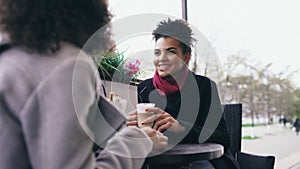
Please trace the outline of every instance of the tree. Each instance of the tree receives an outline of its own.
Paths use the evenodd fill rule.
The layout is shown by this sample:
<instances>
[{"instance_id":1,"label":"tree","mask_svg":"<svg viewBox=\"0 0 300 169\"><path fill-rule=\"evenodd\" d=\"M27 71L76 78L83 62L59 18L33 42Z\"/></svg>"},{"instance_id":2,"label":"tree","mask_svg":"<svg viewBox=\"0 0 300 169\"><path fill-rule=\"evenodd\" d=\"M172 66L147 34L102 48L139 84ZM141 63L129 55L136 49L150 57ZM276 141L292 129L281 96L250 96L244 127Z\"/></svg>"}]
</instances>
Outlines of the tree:
<instances>
[{"instance_id":1,"label":"tree","mask_svg":"<svg viewBox=\"0 0 300 169\"><path fill-rule=\"evenodd\" d=\"M272 115L284 115L290 119L298 113L300 117L300 90L295 88L289 78L289 77L297 71L290 73L283 73L290 71L284 70L278 74L272 73L269 68L273 65L270 63L262 66L256 62L252 60L248 52L239 52L236 54L228 56L228 60L224 65L224 67L226 78L219 84L225 91L226 96L222 97L222 101L226 103L233 102L241 102L243 105L244 115L251 115L253 124L254 118L263 117L266 117L269 121Z\"/></svg>"}]
</instances>

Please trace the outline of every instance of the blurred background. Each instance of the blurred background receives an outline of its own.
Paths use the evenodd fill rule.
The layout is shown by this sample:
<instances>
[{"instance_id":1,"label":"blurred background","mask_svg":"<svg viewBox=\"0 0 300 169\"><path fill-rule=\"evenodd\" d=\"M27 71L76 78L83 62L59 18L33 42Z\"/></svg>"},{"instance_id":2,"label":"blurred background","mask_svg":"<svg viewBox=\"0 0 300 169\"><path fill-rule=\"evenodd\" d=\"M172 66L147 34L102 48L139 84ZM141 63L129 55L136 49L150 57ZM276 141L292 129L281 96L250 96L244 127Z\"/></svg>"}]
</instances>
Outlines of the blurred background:
<instances>
[{"instance_id":1,"label":"blurred background","mask_svg":"<svg viewBox=\"0 0 300 169\"><path fill-rule=\"evenodd\" d=\"M267 0L263 1L253 0L233 0L221 1L213 0L209 1L199 0L153 0L149 1L143 0L132 0L128 1L114 0L109 0L110 8L114 16L113 21L138 14L149 13L159 13L173 16L179 18L186 18L190 25L202 33L208 40L216 53L219 63L202 61L204 57L209 57L211 50L201 51L201 57L198 53L194 53L190 65L190 69L197 73L210 77L217 82L223 103L241 102L243 105L243 115L251 120L246 120L247 123L271 123L278 120L284 116L290 123L294 120L296 116L300 116L300 63L296 61L300 54L300 50L299 46L300 42L300 23L296 21L300 13L297 8L300 4L300 2L293 0ZM152 50L154 46L152 39L151 34L140 36L133 36L121 42L117 42L117 48L121 51L127 51L123 54L128 57L134 57L141 59L141 72L138 78L143 80L152 76L154 71L152 60ZM184 10L184 3L186 3L186 7Z\"/></svg>"},{"instance_id":2,"label":"blurred background","mask_svg":"<svg viewBox=\"0 0 300 169\"><path fill-rule=\"evenodd\" d=\"M133 15L149 13L158 13L186 19L192 27L200 32L208 40L207 47L198 52L194 52L189 68L196 73L210 77L217 82L223 104L230 103L243 103L243 131L242 150L260 154L271 154L276 156L275 168L279 169L292 168L300 168L299 162L300 148L300 138L294 132L293 123L297 117L300 117L300 65L298 61L300 56L300 26L299 19L300 13L298 9L300 2L296 0L228 0L224 1L212 0L128 0L109 0L111 10L114 16L113 22ZM151 32L145 34L133 36L116 43L116 47L129 59L140 59L140 72L137 78L142 80L153 76L154 70L152 62L154 44L152 40ZM127 27L138 27L140 23L133 24ZM194 51L200 50L194 47ZM206 58L215 58L210 60Z\"/></svg>"}]
</instances>

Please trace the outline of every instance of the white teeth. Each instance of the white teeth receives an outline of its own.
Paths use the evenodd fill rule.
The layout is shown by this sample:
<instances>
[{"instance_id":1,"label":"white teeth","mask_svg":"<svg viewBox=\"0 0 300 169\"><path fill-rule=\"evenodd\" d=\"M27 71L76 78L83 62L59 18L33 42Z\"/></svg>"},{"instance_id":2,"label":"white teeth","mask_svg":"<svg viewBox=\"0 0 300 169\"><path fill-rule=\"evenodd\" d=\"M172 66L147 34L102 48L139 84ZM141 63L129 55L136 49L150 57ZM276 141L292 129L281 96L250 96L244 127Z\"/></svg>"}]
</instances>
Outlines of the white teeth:
<instances>
[{"instance_id":1,"label":"white teeth","mask_svg":"<svg viewBox=\"0 0 300 169\"><path fill-rule=\"evenodd\" d=\"M162 65L158 68L162 69L166 69L166 66L164 65Z\"/></svg>"}]
</instances>

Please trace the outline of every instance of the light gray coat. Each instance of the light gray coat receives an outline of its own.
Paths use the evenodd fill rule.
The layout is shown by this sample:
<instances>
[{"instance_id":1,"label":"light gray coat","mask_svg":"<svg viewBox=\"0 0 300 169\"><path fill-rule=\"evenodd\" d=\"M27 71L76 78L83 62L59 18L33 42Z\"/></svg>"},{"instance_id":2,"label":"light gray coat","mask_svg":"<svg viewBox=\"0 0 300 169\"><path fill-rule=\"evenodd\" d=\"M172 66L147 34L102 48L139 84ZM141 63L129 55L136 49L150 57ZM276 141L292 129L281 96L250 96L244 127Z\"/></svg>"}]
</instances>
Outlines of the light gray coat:
<instances>
[{"instance_id":1,"label":"light gray coat","mask_svg":"<svg viewBox=\"0 0 300 169\"><path fill-rule=\"evenodd\" d=\"M64 43L59 51L53 56L43 56L26 52L23 48L13 48L5 52L0 55L0 169L84 169L97 168L114 169L123 168L127 169L134 168L140 168L144 162L144 158L129 158L117 155L111 152L124 152L130 157L133 151L138 150L145 158L152 148L152 144L151 140L147 138L145 133L134 127L126 128L116 136L110 140L104 151L96 159L91 151L93 143L90 135L87 134L89 129L86 124L80 123L78 119L84 119L96 104L99 96L97 89L99 85L95 66L89 57L83 57L78 61L83 65L81 73L77 73L77 80L73 82L74 71L74 67L78 62L77 57L80 50L70 44ZM75 111L72 94L74 94L74 83L83 90L77 91L84 99L79 110ZM133 136L147 139L134 143L135 150L130 150L132 145L119 136Z\"/></svg>"}]
</instances>

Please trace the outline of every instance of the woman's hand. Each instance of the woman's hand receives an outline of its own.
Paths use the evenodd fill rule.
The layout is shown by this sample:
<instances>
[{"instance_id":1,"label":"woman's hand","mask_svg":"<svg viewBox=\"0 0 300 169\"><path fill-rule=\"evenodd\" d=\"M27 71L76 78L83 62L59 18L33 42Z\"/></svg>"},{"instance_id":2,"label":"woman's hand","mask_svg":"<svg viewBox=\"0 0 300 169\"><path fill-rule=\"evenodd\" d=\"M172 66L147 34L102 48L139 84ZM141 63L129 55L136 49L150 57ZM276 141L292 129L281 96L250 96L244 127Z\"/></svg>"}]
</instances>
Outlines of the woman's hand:
<instances>
[{"instance_id":1,"label":"woman's hand","mask_svg":"<svg viewBox=\"0 0 300 169\"><path fill-rule=\"evenodd\" d=\"M140 129L145 132L152 141L153 143L152 153L154 153L159 150L162 150L167 147L168 143L168 138L161 133L149 127L144 127Z\"/></svg>"},{"instance_id":2,"label":"woman's hand","mask_svg":"<svg viewBox=\"0 0 300 169\"><path fill-rule=\"evenodd\" d=\"M126 122L127 126L138 126L137 113L137 111L135 110L133 111L132 111L128 113L129 117L128 117Z\"/></svg>"},{"instance_id":3,"label":"woman's hand","mask_svg":"<svg viewBox=\"0 0 300 169\"><path fill-rule=\"evenodd\" d=\"M149 108L145 110L148 112L154 112L154 115L150 117L143 121L142 120L142 124L145 123L149 123L155 121L155 123L153 129L157 130L160 132L161 132L168 129L174 133L180 133L184 131L185 129L185 127L183 126L175 119L168 113L157 107L153 108Z\"/></svg>"}]
</instances>

